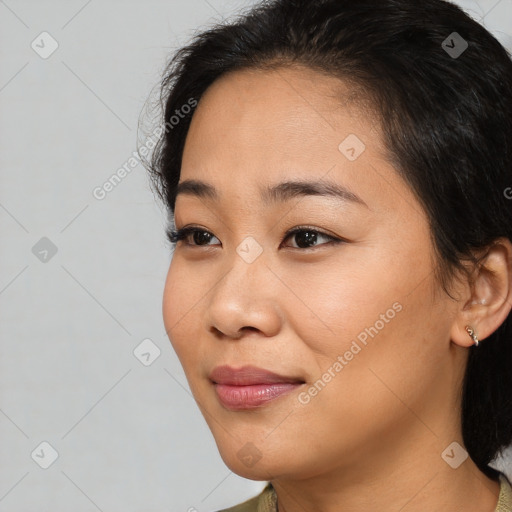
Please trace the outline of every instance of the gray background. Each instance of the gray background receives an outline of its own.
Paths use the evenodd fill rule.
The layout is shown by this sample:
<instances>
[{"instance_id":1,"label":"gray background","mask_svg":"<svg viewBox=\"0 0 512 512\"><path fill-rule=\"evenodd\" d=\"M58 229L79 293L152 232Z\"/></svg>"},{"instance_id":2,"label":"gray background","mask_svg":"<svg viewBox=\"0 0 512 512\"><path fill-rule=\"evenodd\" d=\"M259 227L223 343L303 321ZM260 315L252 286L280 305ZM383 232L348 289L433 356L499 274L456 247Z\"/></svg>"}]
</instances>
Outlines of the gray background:
<instances>
[{"instance_id":1,"label":"gray background","mask_svg":"<svg viewBox=\"0 0 512 512\"><path fill-rule=\"evenodd\" d=\"M190 394L184 374L166 336L161 314L162 290L171 255L164 238L165 212L152 195L144 169L139 163L102 201L92 196L136 151L138 117L171 52L206 24L224 19L252 2L211 0L126 1L104 0L32 1L0 0L0 185L0 228L2 236L0 255L0 390L0 511L209 511L235 504L259 492L265 484L240 478L223 465L211 435ZM497 36L505 46L512 50L512 0L458 2ZM137 359L133 351L145 339L151 339L149 354ZM46 470L39 466L51 463L51 449L40 443L48 442L59 456ZM50 50L54 40L59 46L46 60L39 55Z\"/></svg>"}]
</instances>

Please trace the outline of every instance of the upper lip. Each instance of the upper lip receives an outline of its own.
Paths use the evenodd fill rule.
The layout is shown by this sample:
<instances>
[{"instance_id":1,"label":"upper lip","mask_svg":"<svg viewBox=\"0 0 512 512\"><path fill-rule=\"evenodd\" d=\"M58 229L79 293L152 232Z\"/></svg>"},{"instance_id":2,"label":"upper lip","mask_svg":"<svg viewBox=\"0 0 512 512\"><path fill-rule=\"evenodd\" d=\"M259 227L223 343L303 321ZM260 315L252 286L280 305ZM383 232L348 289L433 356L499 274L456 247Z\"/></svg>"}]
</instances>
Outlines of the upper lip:
<instances>
[{"instance_id":1,"label":"upper lip","mask_svg":"<svg viewBox=\"0 0 512 512\"><path fill-rule=\"evenodd\" d=\"M297 377L285 376L257 367L249 365L236 369L226 365L214 367L209 377L211 381L218 384L233 385L248 385L263 384L286 383L305 383L302 379Z\"/></svg>"}]
</instances>

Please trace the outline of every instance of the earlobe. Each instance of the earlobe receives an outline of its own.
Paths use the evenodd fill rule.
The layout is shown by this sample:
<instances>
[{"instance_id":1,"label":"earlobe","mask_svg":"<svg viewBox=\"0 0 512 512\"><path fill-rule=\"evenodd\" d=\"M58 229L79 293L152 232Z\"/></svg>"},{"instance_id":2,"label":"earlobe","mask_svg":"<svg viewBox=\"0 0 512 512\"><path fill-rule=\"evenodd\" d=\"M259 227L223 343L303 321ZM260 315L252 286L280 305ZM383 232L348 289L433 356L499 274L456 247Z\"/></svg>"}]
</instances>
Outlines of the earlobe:
<instances>
[{"instance_id":1,"label":"earlobe","mask_svg":"<svg viewBox=\"0 0 512 512\"><path fill-rule=\"evenodd\" d=\"M474 343L474 344L477 348L479 345L479 340L477 335L475 331L472 327L467 325L465 328Z\"/></svg>"},{"instance_id":2,"label":"earlobe","mask_svg":"<svg viewBox=\"0 0 512 512\"><path fill-rule=\"evenodd\" d=\"M473 324L468 324L460 323L459 319L452 327L451 334L450 338L453 343L462 347L469 348L473 346L476 348L480 345L480 340L479 335L476 329Z\"/></svg>"},{"instance_id":3,"label":"earlobe","mask_svg":"<svg viewBox=\"0 0 512 512\"><path fill-rule=\"evenodd\" d=\"M481 345L483 341L496 331L509 315L512 308L512 243L507 238L499 238L488 249L473 272L469 286L469 296L462 303L451 333L451 338L454 343L466 347Z\"/></svg>"}]
</instances>

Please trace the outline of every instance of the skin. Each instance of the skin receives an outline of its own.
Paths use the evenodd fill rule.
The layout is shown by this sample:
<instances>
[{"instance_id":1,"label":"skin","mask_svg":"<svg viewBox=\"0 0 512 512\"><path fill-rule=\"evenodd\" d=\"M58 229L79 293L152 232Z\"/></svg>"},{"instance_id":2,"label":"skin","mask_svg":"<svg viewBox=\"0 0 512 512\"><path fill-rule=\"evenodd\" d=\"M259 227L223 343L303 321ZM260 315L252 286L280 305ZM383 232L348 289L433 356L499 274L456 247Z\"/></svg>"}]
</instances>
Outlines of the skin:
<instances>
[{"instance_id":1,"label":"skin","mask_svg":"<svg viewBox=\"0 0 512 512\"><path fill-rule=\"evenodd\" d=\"M232 471L251 480L270 480L277 491L279 511L339 511L350 512L370 510L411 512L428 510L495 511L500 484L484 476L469 457L455 471L440 456L454 440L463 446L460 422L460 387L472 341L464 327L471 324L482 341L496 330L511 311L512 245L505 238L491 250L472 286L465 278L453 282L454 301L444 293L434 275L435 258L427 218L414 195L387 160L376 118L347 100L352 89L342 81L299 66L262 71L239 71L222 76L204 93L194 114L184 150L180 180L196 179L210 183L220 192L219 200L187 194L178 194L175 212L176 228L193 225L212 234L210 241L195 244L193 236L177 243L166 281L163 304L164 323L195 398L213 434L223 460ZM208 376L213 368L223 363L236 368L250 364L284 375L300 376L305 382L299 389L254 410L233 411L221 406ZM323 196L300 197L270 205L261 201L259 188L283 181L314 178L332 180L358 195L367 206ZM299 393L309 390L362 333L398 302L401 308L362 348L307 404L299 402ZM305 225L347 241L336 245L321 235L304 250L300 236L285 237L286 230ZM367 148L352 162L337 147L350 134L356 134ZM248 235L254 238L264 251L249 264L235 250ZM243 447L262 458L248 466L237 454Z\"/></svg>"}]
</instances>

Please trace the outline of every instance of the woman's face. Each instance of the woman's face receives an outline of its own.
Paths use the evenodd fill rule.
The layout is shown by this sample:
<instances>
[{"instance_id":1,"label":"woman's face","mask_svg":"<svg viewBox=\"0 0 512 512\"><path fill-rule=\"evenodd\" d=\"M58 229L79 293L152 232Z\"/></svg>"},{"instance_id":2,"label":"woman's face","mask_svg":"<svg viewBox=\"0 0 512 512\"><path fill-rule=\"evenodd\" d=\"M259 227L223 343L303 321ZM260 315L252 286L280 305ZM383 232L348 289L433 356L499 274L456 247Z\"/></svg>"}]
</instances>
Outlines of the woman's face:
<instances>
[{"instance_id":1,"label":"woman's face","mask_svg":"<svg viewBox=\"0 0 512 512\"><path fill-rule=\"evenodd\" d=\"M194 114L184 150L180 181L197 180L216 190L214 196L189 187L177 196L175 214L176 228L193 226L200 231L177 243L167 277L163 305L164 323L196 400L214 436L223 460L234 472L251 479L306 478L344 467L365 466L400 457L398 447L429 451L437 459L457 433L446 429L447 419L456 415L456 385L464 369L454 373L450 332L458 305L440 292L434 277L434 258L427 218L414 195L385 158L377 121L348 101L350 89L340 81L303 68L283 68L272 71L241 71L223 76L203 96ZM253 370L236 373L248 365L282 376L273 380ZM346 190L338 195L314 192L330 186ZM282 183L315 182L309 186L278 186ZM234 372L212 371L219 366L230 366ZM287 236L287 231L302 226L301 232ZM264 191L277 187L273 194Z\"/></svg>"}]
</instances>

